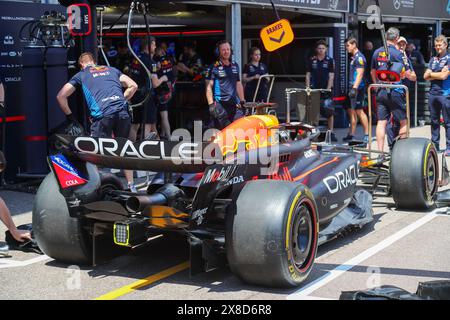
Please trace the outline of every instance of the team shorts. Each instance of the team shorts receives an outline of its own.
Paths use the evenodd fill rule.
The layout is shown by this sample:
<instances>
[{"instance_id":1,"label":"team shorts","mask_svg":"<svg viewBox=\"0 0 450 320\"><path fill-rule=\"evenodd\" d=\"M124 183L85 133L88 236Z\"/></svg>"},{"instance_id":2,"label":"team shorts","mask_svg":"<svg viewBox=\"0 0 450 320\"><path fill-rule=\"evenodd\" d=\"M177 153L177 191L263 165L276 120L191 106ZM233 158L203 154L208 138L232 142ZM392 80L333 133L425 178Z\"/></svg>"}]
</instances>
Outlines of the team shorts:
<instances>
[{"instance_id":1,"label":"team shorts","mask_svg":"<svg viewBox=\"0 0 450 320\"><path fill-rule=\"evenodd\" d=\"M357 94L357 96L353 98L348 97L350 104L345 104L345 109L360 110L362 110L364 107L365 95L365 89L358 89Z\"/></svg>"},{"instance_id":2,"label":"team shorts","mask_svg":"<svg viewBox=\"0 0 450 320\"><path fill-rule=\"evenodd\" d=\"M405 94L394 90L392 90L389 92L385 89L383 89L378 92L377 98L378 120L381 121L389 121L392 113L395 121L403 121L407 119L406 110L406 101Z\"/></svg>"},{"instance_id":3,"label":"team shorts","mask_svg":"<svg viewBox=\"0 0 450 320\"><path fill-rule=\"evenodd\" d=\"M116 137L128 138L131 127L131 118L127 110L122 110L113 114L104 116L103 118L93 120L91 127L91 136L98 138L109 138L113 136Z\"/></svg>"}]
</instances>

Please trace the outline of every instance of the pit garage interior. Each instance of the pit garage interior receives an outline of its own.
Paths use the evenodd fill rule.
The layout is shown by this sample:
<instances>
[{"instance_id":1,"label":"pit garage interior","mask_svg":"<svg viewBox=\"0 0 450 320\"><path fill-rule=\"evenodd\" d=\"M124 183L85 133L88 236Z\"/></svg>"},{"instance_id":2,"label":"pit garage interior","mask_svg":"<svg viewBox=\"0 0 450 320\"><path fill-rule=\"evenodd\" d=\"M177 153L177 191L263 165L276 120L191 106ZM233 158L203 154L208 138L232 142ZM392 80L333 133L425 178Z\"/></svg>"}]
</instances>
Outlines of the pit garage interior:
<instances>
[{"instance_id":1,"label":"pit garage interior","mask_svg":"<svg viewBox=\"0 0 450 320\"><path fill-rule=\"evenodd\" d=\"M3 52L7 55L2 58L1 72L5 78L7 108L2 147L9 161L4 180L14 182L21 179L40 178L48 172L46 157L49 151L48 140L65 119L54 98L59 88L79 70L75 63L81 51L93 51L104 64L99 46L101 27L103 27L103 48L107 51L126 41L126 31L130 1L90 1L90 35L74 37L75 45L70 48L53 48L49 51L54 62L48 65L48 74L44 72L42 57L28 65L22 61L22 54L31 50L23 49L29 45L26 41L18 41L20 29L26 21L41 17L45 11L55 10L68 17L66 6L79 1L61 1L61 5L0 1L6 18L2 21L4 33L3 47L8 50L9 36L16 39L15 47L18 51ZM371 40L376 48L381 44L377 32L366 27L366 9L370 1L348 1L342 0L318 4L288 3L274 0L280 18L287 18L293 26L295 39L292 44L273 53L262 50L262 61L268 65L269 72L275 76L274 85L269 101L278 103L277 114L283 122L287 105L285 88L303 88L305 84L306 61L313 53L314 44L320 39L325 39L329 45L329 55L336 60L334 94L336 107L335 128L345 128L349 125L343 106L347 92L348 70L348 58L343 41L350 34L357 36L361 42ZM249 49L254 46L263 47L259 37L260 29L276 21L277 17L269 1L219 1L150 1L148 19L151 34L159 41L171 45L177 57L186 43L194 43L205 67L215 61L214 51L217 41L225 38L233 42L234 58L242 68L248 61ZM171 127L192 128L194 120L208 120L203 81L189 82L179 81L170 114ZM397 26L418 48L427 61L432 53L432 37L449 27L446 19L439 20L428 12L426 17L408 17L409 12L401 13L406 17L398 17L387 11L386 20L387 26ZM412 111L419 110L412 124L417 126L418 120L429 120L426 93L429 88L427 83L419 81L417 90L412 88ZM131 43L147 35L143 14L134 12L132 22ZM71 101L72 110L82 124L88 127L86 109L82 96L79 92ZM17 21L10 20L19 10L20 5L26 14ZM297 117L295 94L289 103L295 117ZM425 66L418 66L419 76L424 72Z\"/></svg>"},{"instance_id":2,"label":"pit garage interior","mask_svg":"<svg viewBox=\"0 0 450 320\"><path fill-rule=\"evenodd\" d=\"M37 85L32 79L27 82L25 73L31 70L37 72L39 77L43 79L43 68L35 68L28 66L15 72L23 77L21 82L7 83L9 94L7 94L8 116L24 115L25 121L8 124L5 146L6 152L10 157L6 180L38 178L47 173L46 157L48 146L46 138L64 122L64 117L56 103L54 97L59 89L78 69L76 62L77 56L84 51L92 51L98 56L100 62L104 63L99 46L101 21L103 21L103 42L105 50L109 50L108 46L116 46L121 43L126 43L126 31L130 1L92 1L90 10L92 31L89 35L73 37L76 45L68 49L65 48L51 58L62 59L61 64L51 68L51 84L46 89L44 81L31 92L26 88ZM148 21L151 35L155 36L158 43L164 42L174 47L177 57L181 54L183 46L187 43L194 43L205 67L215 61L214 51L216 43L222 39L229 39L233 42L234 58L243 67L248 61L248 52L253 45L263 48L259 35L261 28L276 21L278 17L269 3L240 3L228 1L188 1L184 2L152 1L149 6ZM278 15L282 18L289 19L294 28L295 39L293 44L274 53L269 53L264 50L262 60L268 65L270 73L276 76L270 100L279 103L277 110L279 117L283 119L286 107L285 88L304 87L305 70L305 62L312 53L315 42L320 39L326 39L330 46L329 54L337 58L336 97L341 97L345 94L347 77L347 59L343 42L347 33L347 25L343 23L348 6L346 1L342 1L341 10L294 8L277 4ZM204 93L204 82L188 83L179 81L170 114L172 127L192 127L194 120L204 120L207 105ZM147 35L143 14L134 12L132 22L131 43ZM71 108L81 123L87 125L86 109L81 93L71 100ZM37 18L47 10L55 10L67 16L65 7L33 4L30 14ZM25 96L36 102L32 106L25 100ZM22 136L24 141L18 144L15 138ZM11 73L12 69L5 69L5 73ZM65 6L71 1L61 1ZM21 49L27 45L24 41ZM46 103L49 109L43 108ZM67 62L63 61L67 55Z\"/></svg>"}]
</instances>

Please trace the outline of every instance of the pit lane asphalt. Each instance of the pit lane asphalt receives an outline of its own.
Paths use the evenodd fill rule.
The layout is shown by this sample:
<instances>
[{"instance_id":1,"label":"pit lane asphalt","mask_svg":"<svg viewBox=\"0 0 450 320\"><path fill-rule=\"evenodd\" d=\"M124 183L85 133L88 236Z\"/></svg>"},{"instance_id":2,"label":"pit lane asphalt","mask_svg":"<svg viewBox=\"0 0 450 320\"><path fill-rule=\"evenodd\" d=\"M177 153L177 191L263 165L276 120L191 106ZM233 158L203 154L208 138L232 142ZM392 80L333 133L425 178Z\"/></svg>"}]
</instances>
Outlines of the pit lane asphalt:
<instances>
[{"instance_id":1,"label":"pit lane asphalt","mask_svg":"<svg viewBox=\"0 0 450 320\"><path fill-rule=\"evenodd\" d=\"M11 258L0 258L0 299L145 299L181 299L265 300L304 299L338 299L342 291L361 290L380 285L394 285L415 293L419 282L450 279L450 239L447 234L450 227L450 216L443 214L434 215L429 212L410 212L394 210L392 199L376 198L374 204L375 220L361 230L320 247L313 271L302 288L286 290L250 286L242 282L227 269L219 269L190 278L187 267L188 253L187 243L182 241L167 241L163 238L154 239L149 245L137 251L93 268L84 266L70 266L36 254L10 250ZM31 222L31 212L34 195L0 190L0 196L6 201L17 225ZM429 127L412 129L412 136L429 136ZM4 242L4 226L0 223L0 247Z\"/></svg>"}]
</instances>

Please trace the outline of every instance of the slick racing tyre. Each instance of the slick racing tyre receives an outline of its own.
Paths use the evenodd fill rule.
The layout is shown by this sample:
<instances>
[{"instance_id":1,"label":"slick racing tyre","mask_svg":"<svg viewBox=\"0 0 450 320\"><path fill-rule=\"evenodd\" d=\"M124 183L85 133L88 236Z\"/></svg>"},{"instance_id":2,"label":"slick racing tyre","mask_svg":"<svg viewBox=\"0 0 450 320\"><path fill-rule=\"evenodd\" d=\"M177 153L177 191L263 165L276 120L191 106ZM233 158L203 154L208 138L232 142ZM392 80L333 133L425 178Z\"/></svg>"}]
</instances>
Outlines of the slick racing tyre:
<instances>
[{"instance_id":1,"label":"slick racing tyre","mask_svg":"<svg viewBox=\"0 0 450 320\"><path fill-rule=\"evenodd\" d=\"M317 208L311 192L303 185L299 186L285 181L260 180L247 183L239 195L234 206L229 209L227 216L226 245L227 257L231 271L246 282L257 285L275 287L297 287L306 279L311 270L316 256L318 241L318 221Z\"/></svg>"},{"instance_id":2,"label":"slick racing tyre","mask_svg":"<svg viewBox=\"0 0 450 320\"><path fill-rule=\"evenodd\" d=\"M56 260L63 262L83 265L92 263L92 238L90 237L89 226L86 219L70 217L66 201L59 189L55 176L51 173L44 180L38 190L33 210L33 229L38 245L45 254ZM89 175L89 185L82 187L76 192L78 197L84 199L87 203L102 200L108 200L108 192L115 190L124 190L123 185L117 177L111 174L99 173L94 165L87 164Z\"/></svg>"},{"instance_id":3,"label":"slick racing tyre","mask_svg":"<svg viewBox=\"0 0 450 320\"><path fill-rule=\"evenodd\" d=\"M394 201L398 209L405 209L418 210L431 208L434 204L434 197L438 189L439 173L438 154L433 144L430 140L421 138L410 138L408 139L400 140L395 144L391 159L390 170L391 189Z\"/></svg>"},{"instance_id":4,"label":"slick racing tyre","mask_svg":"<svg viewBox=\"0 0 450 320\"><path fill-rule=\"evenodd\" d=\"M37 192L33 210L33 232L36 238L38 245L43 252L50 257L61 262L84 265L92 262L92 254L91 241L83 219L75 218L70 217L66 201L62 194L60 193L58 184L53 173L51 173L43 181Z\"/></svg>"}]
</instances>

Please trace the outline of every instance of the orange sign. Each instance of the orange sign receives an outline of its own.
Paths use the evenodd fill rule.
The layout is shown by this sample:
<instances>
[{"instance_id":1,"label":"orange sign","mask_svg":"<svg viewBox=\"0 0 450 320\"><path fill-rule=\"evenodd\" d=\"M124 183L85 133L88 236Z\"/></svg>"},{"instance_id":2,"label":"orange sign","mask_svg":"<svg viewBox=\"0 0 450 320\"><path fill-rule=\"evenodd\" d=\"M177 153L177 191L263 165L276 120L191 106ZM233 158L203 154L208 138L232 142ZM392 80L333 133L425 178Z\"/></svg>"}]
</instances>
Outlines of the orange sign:
<instances>
[{"instance_id":1,"label":"orange sign","mask_svg":"<svg viewBox=\"0 0 450 320\"><path fill-rule=\"evenodd\" d=\"M267 51L271 52L276 50L289 44L294 40L294 34L291 26L289 20L283 19L269 26L263 28L260 33L261 40L262 40Z\"/></svg>"}]
</instances>

